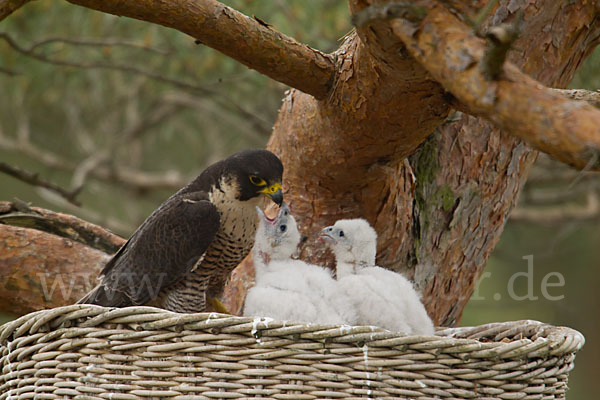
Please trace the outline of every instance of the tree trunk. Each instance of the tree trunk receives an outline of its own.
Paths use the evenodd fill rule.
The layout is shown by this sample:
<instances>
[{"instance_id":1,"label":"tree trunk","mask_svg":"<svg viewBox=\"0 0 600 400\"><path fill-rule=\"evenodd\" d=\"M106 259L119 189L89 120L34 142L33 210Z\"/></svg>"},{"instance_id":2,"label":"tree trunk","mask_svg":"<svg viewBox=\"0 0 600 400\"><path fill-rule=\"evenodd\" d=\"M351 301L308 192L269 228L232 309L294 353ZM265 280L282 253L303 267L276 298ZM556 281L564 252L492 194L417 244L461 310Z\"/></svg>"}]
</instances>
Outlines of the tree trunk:
<instances>
[{"instance_id":1,"label":"tree trunk","mask_svg":"<svg viewBox=\"0 0 600 400\"><path fill-rule=\"evenodd\" d=\"M268 147L280 156L285 166L285 180L289 190L286 196L304 234L311 238L317 237L319 230L341 218L365 217L378 231L378 264L409 276L422 292L429 313L436 324L450 326L457 323L491 252L497 242L537 153L512 135L493 128L491 122L461 114L459 120L443 124L406 160L412 148L425 136L413 133L421 129L427 134L446 114L442 91L411 58L406 58L402 68L398 68L407 85L396 85L382 53L365 55L364 42L389 43L378 30L349 37L338 53L340 65L332 96L323 102L293 89L285 98ZM582 62L598 42L600 23L591 4L531 0L521 2L524 15L520 36L508 58L524 72L548 86L562 88L567 85ZM513 20L517 12L508 1L499 1L483 27ZM312 262L332 261L320 243L308 241L302 254ZM403 54L402 49L389 47L385 54ZM461 12L473 15L478 11L463 6Z\"/></svg>"}]
</instances>

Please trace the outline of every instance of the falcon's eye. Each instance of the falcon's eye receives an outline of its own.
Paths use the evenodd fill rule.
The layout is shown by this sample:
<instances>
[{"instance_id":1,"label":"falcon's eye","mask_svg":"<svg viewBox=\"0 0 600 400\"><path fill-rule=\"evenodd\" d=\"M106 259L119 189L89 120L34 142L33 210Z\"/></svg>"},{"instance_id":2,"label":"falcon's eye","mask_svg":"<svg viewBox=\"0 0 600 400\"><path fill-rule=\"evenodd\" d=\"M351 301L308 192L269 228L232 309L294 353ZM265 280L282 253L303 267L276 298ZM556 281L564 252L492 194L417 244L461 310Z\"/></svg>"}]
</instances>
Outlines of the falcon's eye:
<instances>
[{"instance_id":1,"label":"falcon's eye","mask_svg":"<svg viewBox=\"0 0 600 400\"><path fill-rule=\"evenodd\" d=\"M344 237L345 236L343 231L340 231L339 233L339 237Z\"/></svg>"},{"instance_id":2,"label":"falcon's eye","mask_svg":"<svg viewBox=\"0 0 600 400\"><path fill-rule=\"evenodd\" d=\"M287 230L287 226L285 225L281 225L280 227L280 231L283 232L285 232Z\"/></svg>"},{"instance_id":3,"label":"falcon's eye","mask_svg":"<svg viewBox=\"0 0 600 400\"><path fill-rule=\"evenodd\" d=\"M253 184L256 186L266 186L266 184L267 184L265 180L255 175L250 175L249 178L252 184Z\"/></svg>"}]
</instances>

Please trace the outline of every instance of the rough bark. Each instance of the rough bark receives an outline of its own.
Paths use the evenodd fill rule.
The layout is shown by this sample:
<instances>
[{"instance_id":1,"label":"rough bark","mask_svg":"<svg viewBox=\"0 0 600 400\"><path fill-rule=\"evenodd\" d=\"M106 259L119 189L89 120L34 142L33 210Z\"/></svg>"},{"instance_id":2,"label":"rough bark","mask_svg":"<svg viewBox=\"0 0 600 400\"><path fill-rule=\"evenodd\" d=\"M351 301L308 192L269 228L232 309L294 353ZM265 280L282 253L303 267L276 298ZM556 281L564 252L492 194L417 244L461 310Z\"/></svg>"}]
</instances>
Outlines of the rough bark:
<instances>
[{"instance_id":1,"label":"rough bark","mask_svg":"<svg viewBox=\"0 0 600 400\"><path fill-rule=\"evenodd\" d=\"M597 108L600 108L600 91L591 91L580 89L553 89L554 92L571 99L580 101L584 101L592 105Z\"/></svg>"},{"instance_id":2,"label":"rough bark","mask_svg":"<svg viewBox=\"0 0 600 400\"><path fill-rule=\"evenodd\" d=\"M72 240L37 230L4 225L0 231L0 310L18 315L37 310L71 304L75 302L94 286L97 275L108 259L107 255L103 252Z\"/></svg>"},{"instance_id":3,"label":"rough bark","mask_svg":"<svg viewBox=\"0 0 600 400\"><path fill-rule=\"evenodd\" d=\"M397 19L391 22L393 30L407 47L411 55L423 65L429 73L468 108L471 114L490 120L499 128L512 133L537 149L545 152L559 160L580 169L587 168L598 169L600 165L600 111L585 103L578 103L547 88L524 74L510 63L505 63L503 72L498 80L490 80L486 78L483 58L486 50L486 42L474 34L473 30L447 9L439 4L428 8L425 19L421 22L417 34L414 23L403 19ZM587 15L594 15L594 5L590 3L576 3L571 8L571 14L583 19Z\"/></svg>"},{"instance_id":4,"label":"rough bark","mask_svg":"<svg viewBox=\"0 0 600 400\"><path fill-rule=\"evenodd\" d=\"M297 88L318 98L323 98L328 94L334 72L333 58L298 42L259 20L248 17L233 9L213 0L186 1L178 0L69 0L71 3L119 16L125 16L158 24L181 31L193 37L200 43L215 49L253 69L278 81Z\"/></svg>"},{"instance_id":5,"label":"rough bark","mask_svg":"<svg viewBox=\"0 0 600 400\"><path fill-rule=\"evenodd\" d=\"M18 203L0 202L0 310L18 315L42 309L72 304L80 298L97 283L97 276L109 257L107 253L113 253L124 243L124 239L109 232L105 229L72 216Z\"/></svg>"},{"instance_id":6,"label":"rough bark","mask_svg":"<svg viewBox=\"0 0 600 400\"><path fill-rule=\"evenodd\" d=\"M375 226L379 236L379 264L410 276L423 292L428 311L437 324L450 325L457 323L485 264L500 235L536 155L531 149L509 133L501 132L486 121L464 114L458 122L447 123L436 131L406 163L402 159L402 145L396 145L394 140L406 133L406 120L415 114L399 107L394 110L403 116L405 124L399 126L396 121L374 126L366 116L378 113L372 94L367 102L354 102L353 114L345 116L355 124L351 127L328 122L330 101L318 101L293 89L284 101L269 147L279 154L286 166L285 179L290 190L287 197L305 235L313 238L320 229L338 219L364 216ZM509 61L546 86L565 87L582 61L596 45L600 26L593 9L580 3L532 1L521 2L525 15L520 37L515 44L516 51L509 52ZM361 72L361 51L364 45L357 37L351 37L344 47L356 49L351 59L346 51L346 75L355 76ZM517 10L507 1L500 1L482 27L512 20ZM360 38L367 42L386 43L386 48L393 48L384 22L379 22ZM358 99L363 93L364 83L343 86L344 80L337 79L333 93L343 93L345 99ZM320 262L327 259L325 250L317 243L308 241L302 254L311 261ZM389 152L381 151L383 156L360 159L353 155L372 148L373 143L387 142ZM383 80L370 83L376 87L372 91L387 90L390 98L399 95ZM443 95L441 91L430 89L422 95L430 104ZM434 108L428 108L435 112L418 114L426 122L440 112ZM422 111L429 106L415 95L410 101L418 101ZM357 1L355 12L371 2ZM476 10L467 9L464 5L464 12L474 15ZM405 54L398 45L396 53ZM352 141L352 132L360 132Z\"/></svg>"}]
</instances>

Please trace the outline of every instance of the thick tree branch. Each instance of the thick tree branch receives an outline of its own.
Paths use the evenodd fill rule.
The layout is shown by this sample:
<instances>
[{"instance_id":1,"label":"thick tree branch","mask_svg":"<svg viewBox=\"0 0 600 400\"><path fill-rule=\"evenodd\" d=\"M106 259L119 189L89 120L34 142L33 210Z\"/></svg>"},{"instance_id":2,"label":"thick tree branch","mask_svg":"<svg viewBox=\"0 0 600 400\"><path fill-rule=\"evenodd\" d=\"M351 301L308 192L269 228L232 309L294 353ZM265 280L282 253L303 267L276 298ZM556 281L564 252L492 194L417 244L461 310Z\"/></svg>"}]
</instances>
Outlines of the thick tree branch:
<instances>
[{"instance_id":1,"label":"thick tree branch","mask_svg":"<svg viewBox=\"0 0 600 400\"><path fill-rule=\"evenodd\" d=\"M31 229L0 224L0 310L19 315L37 310L72 304L80 298L95 285L97 275L108 258L105 253L66 238Z\"/></svg>"},{"instance_id":2,"label":"thick tree branch","mask_svg":"<svg viewBox=\"0 0 600 400\"><path fill-rule=\"evenodd\" d=\"M479 67L486 49L486 42L475 35L471 29L443 6L436 2L419 0L418 4L428 8L428 13L416 34L416 26L409 21L398 19L391 22L394 31L407 47L409 53L422 64L432 76L468 108L470 113L490 120L498 127L517 136L535 148L551 155L557 159L578 168L600 169L600 111L590 105L568 99L554 92L521 72L512 64L506 62L502 79L495 81L487 80Z\"/></svg>"},{"instance_id":3,"label":"thick tree branch","mask_svg":"<svg viewBox=\"0 0 600 400\"><path fill-rule=\"evenodd\" d=\"M0 310L18 315L41 309L55 307L74 303L97 283L96 279L100 270L109 258L107 253L113 253L124 243L123 239L98 226L69 215L29 206L20 202L0 202Z\"/></svg>"},{"instance_id":4,"label":"thick tree branch","mask_svg":"<svg viewBox=\"0 0 600 400\"><path fill-rule=\"evenodd\" d=\"M115 253L126 240L101 227L87 222L71 215L59 213L18 202L13 203L0 201L0 311L19 315L45 308L57 307L74 303L96 284L99 272L109 258L109 254ZM223 301L227 309L240 315L246 292L253 283L254 276L250 257L250 262L235 270L225 289Z\"/></svg>"},{"instance_id":5,"label":"thick tree branch","mask_svg":"<svg viewBox=\"0 0 600 400\"><path fill-rule=\"evenodd\" d=\"M593 91L581 89L551 89L556 93L560 94L570 99L574 100L583 101L587 102L597 108L600 108L600 91Z\"/></svg>"},{"instance_id":6,"label":"thick tree branch","mask_svg":"<svg viewBox=\"0 0 600 400\"><path fill-rule=\"evenodd\" d=\"M296 88L319 99L325 98L329 92L334 74L334 58L308 47L264 24L214 0L198 0L194 1L170 0L68 0L72 3L112 14L134 18L176 29L195 38L200 42L221 52L251 68L278 81Z\"/></svg>"},{"instance_id":7,"label":"thick tree branch","mask_svg":"<svg viewBox=\"0 0 600 400\"><path fill-rule=\"evenodd\" d=\"M20 227L35 229L72 240L106 253L114 253L125 242L122 238L99 226L95 225L71 215L55 212L37 207L31 207L21 202L12 202L0 201L0 227L4 227L2 224Z\"/></svg>"}]
</instances>

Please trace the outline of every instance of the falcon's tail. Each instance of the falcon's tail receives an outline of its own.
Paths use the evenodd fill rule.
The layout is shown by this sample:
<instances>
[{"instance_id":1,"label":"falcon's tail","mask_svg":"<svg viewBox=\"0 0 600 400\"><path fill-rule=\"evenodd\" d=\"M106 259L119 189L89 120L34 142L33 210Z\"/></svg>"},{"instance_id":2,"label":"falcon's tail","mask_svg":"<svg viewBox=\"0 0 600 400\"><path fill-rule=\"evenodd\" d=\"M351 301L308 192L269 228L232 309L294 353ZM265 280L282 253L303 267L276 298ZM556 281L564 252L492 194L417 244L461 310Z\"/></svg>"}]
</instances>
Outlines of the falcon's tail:
<instances>
[{"instance_id":1,"label":"falcon's tail","mask_svg":"<svg viewBox=\"0 0 600 400\"><path fill-rule=\"evenodd\" d=\"M99 284L81 299L77 301L77 304L94 304L109 307L124 307L133 305L128 296L121 292L113 290L101 284Z\"/></svg>"}]
</instances>

